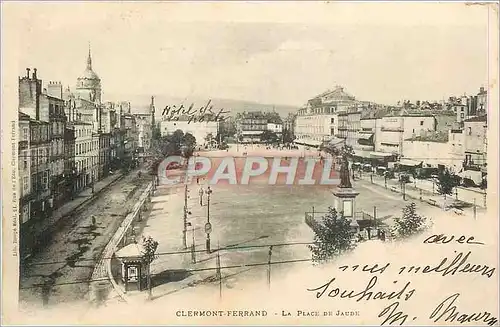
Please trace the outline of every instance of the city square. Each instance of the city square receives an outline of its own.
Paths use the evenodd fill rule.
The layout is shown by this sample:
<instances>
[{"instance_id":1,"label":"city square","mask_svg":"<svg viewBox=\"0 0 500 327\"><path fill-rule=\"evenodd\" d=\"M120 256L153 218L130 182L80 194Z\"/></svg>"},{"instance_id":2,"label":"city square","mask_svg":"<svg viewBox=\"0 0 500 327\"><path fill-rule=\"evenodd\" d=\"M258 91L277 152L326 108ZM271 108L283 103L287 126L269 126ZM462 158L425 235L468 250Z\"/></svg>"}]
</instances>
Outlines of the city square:
<instances>
[{"instance_id":1,"label":"city square","mask_svg":"<svg viewBox=\"0 0 500 327\"><path fill-rule=\"evenodd\" d=\"M92 4L81 4L82 22L69 26L58 11L53 18L73 34L82 23L82 38L71 38L66 47L52 48L63 37L65 28L47 26L30 12L35 28L22 28L24 38L34 45L24 49L13 80L18 99L13 126L11 173L14 209L12 255L15 261L15 305L27 323L155 323L182 324L263 323L374 324L391 325L459 323L475 321L489 326L499 323L489 301L497 296L498 238L495 144L498 105L486 52L486 8L454 9L470 23L459 30L455 23L424 14L438 9L397 9L407 13L419 12L419 20L410 15L401 21L381 10L380 21L363 24L318 21L314 26L307 23L247 22L235 14L235 22L191 23L173 21L167 4L143 4L125 14L122 9L100 16L89 15ZM347 4L328 4L322 9L314 4L303 12L314 20L323 10L340 19L347 18L330 8L352 8ZM57 60L46 51L39 44L58 52ZM420 29L415 28L421 20L429 22Z\"/></svg>"}]
</instances>

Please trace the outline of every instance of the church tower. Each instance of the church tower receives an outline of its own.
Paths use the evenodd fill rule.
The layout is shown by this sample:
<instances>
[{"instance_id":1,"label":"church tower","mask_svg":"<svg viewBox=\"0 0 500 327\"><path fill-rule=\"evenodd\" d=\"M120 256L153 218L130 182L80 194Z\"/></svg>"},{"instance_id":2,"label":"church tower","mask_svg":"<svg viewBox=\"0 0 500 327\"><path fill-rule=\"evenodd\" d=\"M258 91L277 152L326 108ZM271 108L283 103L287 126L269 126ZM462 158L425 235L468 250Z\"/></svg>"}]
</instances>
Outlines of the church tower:
<instances>
[{"instance_id":1,"label":"church tower","mask_svg":"<svg viewBox=\"0 0 500 327\"><path fill-rule=\"evenodd\" d=\"M92 66L92 61L90 45L87 60L87 65L85 70L81 76L77 78L76 92L81 98L92 102L97 104L101 104L101 81L97 74L93 71Z\"/></svg>"}]
</instances>

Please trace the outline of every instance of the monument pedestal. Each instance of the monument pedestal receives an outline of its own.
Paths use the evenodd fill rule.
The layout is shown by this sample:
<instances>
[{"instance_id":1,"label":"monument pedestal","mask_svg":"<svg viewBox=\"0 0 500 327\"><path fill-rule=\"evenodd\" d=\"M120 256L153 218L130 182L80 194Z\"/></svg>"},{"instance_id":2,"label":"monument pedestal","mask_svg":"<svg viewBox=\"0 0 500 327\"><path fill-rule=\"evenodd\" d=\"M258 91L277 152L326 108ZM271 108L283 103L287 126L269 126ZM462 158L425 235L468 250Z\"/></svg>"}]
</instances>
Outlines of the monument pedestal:
<instances>
[{"instance_id":1,"label":"monument pedestal","mask_svg":"<svg viewBox=\"0 0 500 327\"><path fill-rule=\"evenodd\" d=\"M346 218L351 220L351 228L354 233L358 233L360 228L355 216L356 216L356 212L355 199L360 194L351 187L338 187L332 192L335 197L334 200L334 208Z\"/></svg>"}]
</instances>

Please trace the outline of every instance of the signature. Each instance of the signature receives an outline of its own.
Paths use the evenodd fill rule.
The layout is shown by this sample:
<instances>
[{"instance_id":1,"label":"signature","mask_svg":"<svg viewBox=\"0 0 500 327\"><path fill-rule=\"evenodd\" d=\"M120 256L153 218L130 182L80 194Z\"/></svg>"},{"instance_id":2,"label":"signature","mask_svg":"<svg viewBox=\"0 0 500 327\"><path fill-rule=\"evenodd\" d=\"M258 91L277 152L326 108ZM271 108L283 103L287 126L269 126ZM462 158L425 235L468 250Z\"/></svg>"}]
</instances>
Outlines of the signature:
<instances>
[{"instance_id":1,"label":"signature","mask_svg":"<svg viewBox=\"0 0 500 327\"><path fill-rule=\"evenodd\" d=\"M436 323L441 323L445 322L452 323L457 322L462 324L467 323L473 323L477 324L484 323L490 326L496 325L498 321L497 317L494 317L491 313L486 311L469 313L460 312L456 305L454 305L456 300L460 297L460 293L456 293L441 301L429 316L429 319ZM384 319L380 325L392 325L396 324L403 325L409 319L409 315L402 311L398 311L400 304L397 300L382 310L378 317ZM418 317L414 316L410 319L414 320Z\"/></svg>"},{"instance_id":2,"label":"signature","mask_svg":"<svg viewBox=\"0 0 500 327\"><path fill-rule=\"evenodd\" d=\"M176 105L170 106L166 106L163 111L162 116L165 120L170 121L178 121L182 117L187 117L188 123L205 122L219 122L224 121L228 118L223 115L229 113L229 111L224 111L224 109L220 109L216 114L213 110L213 105L211 105L211 100L209 100L206 105L201 107L198 109L194 109L194 102L189 107L185 107L182 103L178 108Z\"/></svg>"}]
</instances>

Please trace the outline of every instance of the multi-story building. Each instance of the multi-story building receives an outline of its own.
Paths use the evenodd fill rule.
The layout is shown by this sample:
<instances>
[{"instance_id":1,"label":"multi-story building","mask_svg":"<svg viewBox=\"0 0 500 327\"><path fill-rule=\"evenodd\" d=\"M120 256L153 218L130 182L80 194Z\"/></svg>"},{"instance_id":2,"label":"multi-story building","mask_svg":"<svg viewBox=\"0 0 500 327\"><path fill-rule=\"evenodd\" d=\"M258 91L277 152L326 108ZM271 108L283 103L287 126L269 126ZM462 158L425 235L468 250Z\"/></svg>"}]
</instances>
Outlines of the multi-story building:
<instances>
[{"instance_id":1,"label":"multi-story building","mask_svg":"<svg viewBox=\"0 0 500 327\"><path fill-rule=\"evenodd\" d=\"M66 125L66 118L64 110L65 104L64 100L62 98L62 84L59 82L49 82L45 95L42 95L41 102L41 110L47 110L49 113L49 118L51 138L51 155L50 160L51 164L51 192L53 196L53 203L54 207L57 207L64 203L67 199L66 186L66 181L64 171L64 137Z\"/></svg>"},{"instance_id":2,"label":"multi-story building","mask_svg":"<svg viewBox=\"0 0 500 327\"><path fill-rule=\"evenodd\" d=\"M463 177L472 180L476 185L480 185L487 172L487 115L473 117L464 121L464 151L465 155Z\"/></svg>"},{"instance_id":3,"label":"multi-story building","mask_svg":"<svg viewBox=\"0 0 500 327\"><path fill-rule=\"evenodd\" d=\"M120 105L121 110L119 111L122 113L120 118L121 124L120 128L123 130L124 146L124 158L126 162L131 162L135 160L137 152L138 135L137 130L136 120L135 116L131 114L131 110L130 103ZM126 110L124 114L124 109Z\"/></svg>"},{"instance_id":4,"label":"multi-story building","mask_svg":"<svg viewBox=\"0 0 500 327\"><path fill-rule=\"evenodd\" d=\"M357 100L351 95L345 92L342 87L338 86L333 90L329 90L309 100L306 106L298 111L295 123L295 129L296 143L312 146L318 146L336 136L338 137L347 138L347 127L349 119L347 112L349 108L356 106Z\"/></svg>"},{"instance_id":5,"label":"multi-story building","mask_svg":"<svg viewBox=\"0 0 500 327\"><path fill-rule=\"evenodd\" d=\"M403 141L426 133L436 131L436 120L434 116L430 115L422 115L416 116L403 114L403 115L386 116L382 118L377 127L376 134L375 150L380 152L391 153L400 156L403 154Z\"/></svg>"},{"instance_id":6,"label":"multi-story building","mask_svg":"<svg viewBox=\"0 0 500 327\"><path fill-rule=\"evenodd\" d=\"M29 225L31 217L30 207L30 203L34 194L31 189L31 164L30 155L31 151L30 136L30 116L19 112L19 122L18 120L20 135L18 144L19 152L18 150L19 180L18 186L19 202L19 213L20 235L21 245L20 249L22 258L24 256L26 251L27 245L25 241L30 233Z\"/></svg>"},{"instance_id":7,"label":"multi-story building","mask_svg":"<svg viewBox=\"0 0 500 327\"><path fill-rule=\"evenodd\" d=\"M143 113L138 113L134 114L136 121L136 127L138 135L137 144L137 148L139 153L147 152L150 148L153 134L153 127L155 123L155 119L154 117L155 111L154 98L152 95L150 104L147 112Z\"/></svg>"},{"instance_id":8,"label":"multi-story building","mask_svg":"<svg viewBox=\"0 0 500 327\"><path fill-rule=\"evenodd\" d=\"M31 175L31 192L34 194L33 199L30 205L31 214L30 216L36 219L42 219L48 217L51 213L51 207L52 201L50 191L50 150L51 152L50 128L49 123L44 121L32 120L30 123L30 130L31 134L30 143Z\"/></svg>"},{"instance_id":9,"label":"multi-story building","mask_svg":"<svg viewBox=\"0 0 500 327\"><path fill-rule=\"evenodd\" d=\"M267 130L268 119L265 114L259 111L255 111L253 112L246 112L237 115L236 120L236 126L238 138L239 142L246 143L260 142L260 137L263 132Z\"/></svg>"},{"instance_id":10,"label":"multi-story building","mask_svg":"<svg viewBox=\"0 0 500 327\"><path fill-rule=\"evenodd\" d=\"M108 176L110 172L111 168L111 143L112 133L99 133L99 142L98 177L99 180Z\"/></svg>"},{"instance_id":11,"label":"multi-story building","mask_svg":"<svg viewBox=\"0 0 500 327\"><path fill-rule=\"evenodd\" d=\"M480 87L479 93L477 94L476 99L477 97L476 104L476 110L475 115L479 116L486 115L487 113L487 92L484 87Z\"/></svg>"},{"instance_id":12,"label":"multi-story building","mask_svg":"<svg viewBox=\"0 0 500 327\"><path fill-rule=\"evenodd\" d=\"M77 174L75 160L75 142L76 138L75 133L73 126L69 125L65 127L64 140L64 173L66 182L65 183L65 192L69 198L73 199L76 191L76 186Z\"/></svg>"},{"instance_id":13,"label":"multi-story building","mask_svg":"<svg viewBox=\"0 0 500 327\"><path fill-rule=\"evenodd\" d=\"M95 165L94 158L96 154L93 148L93 137L92 126L91 124L79 121L73 121L71 124L74 130L75 136L75 156L76 178L76 192L83 190L86 186L91 186L93 180L97 177L97 173L94 169Z\"/></svg>"},{"instance_id":14,"label":"multi-story building","mask_svg":"<svg viewBox=\"0 0 500 327\"><path fill-rule=\"evenodd\" d=\"M30 183L41 193L36 196L40 199L33 204L34 209L38 214L47 215L52 208L62 203L64 199L64 134L66 117L64 111L64 102L62 98L62 87L60 83L49 82L48 88L42 89L42 80L37 78L37 69L35 68L31 77L29 73L30 69L27 69L27 75L19 79L19 111L29 116L33 120L32 137L34 139L33 146L31 150L37 163L31 166L34 168L32 176L37 180ZM48 190L44 189L47 183Z\"/></svg>"}]
</instances>

